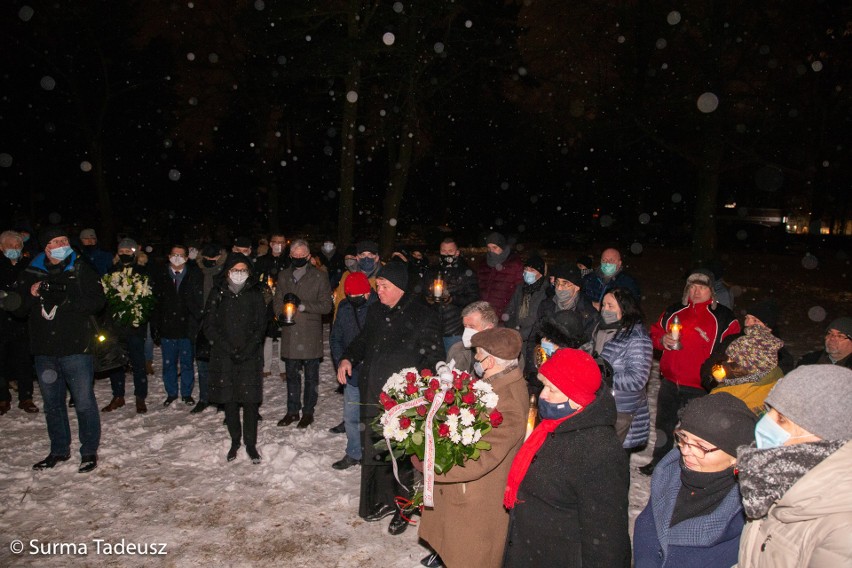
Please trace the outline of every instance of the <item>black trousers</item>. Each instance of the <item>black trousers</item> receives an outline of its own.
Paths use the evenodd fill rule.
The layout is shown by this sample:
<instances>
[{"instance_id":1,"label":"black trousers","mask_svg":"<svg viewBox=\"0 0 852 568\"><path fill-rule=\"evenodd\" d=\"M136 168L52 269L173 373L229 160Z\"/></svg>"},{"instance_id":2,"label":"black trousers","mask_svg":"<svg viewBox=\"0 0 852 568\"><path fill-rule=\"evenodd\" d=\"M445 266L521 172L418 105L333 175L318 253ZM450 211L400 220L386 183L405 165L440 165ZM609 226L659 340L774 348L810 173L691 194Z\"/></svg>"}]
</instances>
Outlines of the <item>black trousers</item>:
<instances>
[{"instance_id":1,"label":"black trousers","mask_svg":"<svg viewBox=\"0 0 852 568\"><path fill-rule=\"evenodd\" d=\"M257 435L258 413L259 403L244 403L230 402L224 404L225 410L225 418L228 430L233 443L240 444L241 438L246 447L255 447L257 442ZM241 405L243 409L243 423L241 429L239 410Z\"/></svg>"},{"instance_id":2,"label":"black trousers","mask_svg":"<svg viewBox=\"0 0 852 568\"><path fill-rule=\"evenodd\" d=\"M362 438L363 454L362 458L359 511L359 515L363 518L369 515L377 505L384 504L393 505L397 496L407 499L411 496L396 480L390 461L385 461L388 454L387 450L375 447L376 442L381 442L384 448L384 438L372 430L371 422L373 417L366 418L362 415ZM405 456L397 460L398 470L400 482L411 491L414 481L414 470L409 457Z\"/></svg>"},{"instance_id":3,"label":"black trousers","mask_svg":"<svg viewBox=\"0 0 852 568\"><path fill-rule=\"evenodd\" d=\"M12 397L7 383L11 380L17 381L18 387L18 401L32 400L34 387L34 371L32 359L30 355L28 338L25 333L17 336L5 332L0 335L0 401L6 401L11 402Z\"/></svg>"},{"instance_id":4,"label":"black trousers","mask_svg":"<svg viewBox=\"0 0 852 568\"><path fill-rule=\"evenodd\" d=\"M679 385L661 376L661 384L658 394L655 426L657 435L651 463L655 465L674 447L673 433L679 421L681 411L689 401L707 394L705 390Z\"/></svg>"}]
</instances>

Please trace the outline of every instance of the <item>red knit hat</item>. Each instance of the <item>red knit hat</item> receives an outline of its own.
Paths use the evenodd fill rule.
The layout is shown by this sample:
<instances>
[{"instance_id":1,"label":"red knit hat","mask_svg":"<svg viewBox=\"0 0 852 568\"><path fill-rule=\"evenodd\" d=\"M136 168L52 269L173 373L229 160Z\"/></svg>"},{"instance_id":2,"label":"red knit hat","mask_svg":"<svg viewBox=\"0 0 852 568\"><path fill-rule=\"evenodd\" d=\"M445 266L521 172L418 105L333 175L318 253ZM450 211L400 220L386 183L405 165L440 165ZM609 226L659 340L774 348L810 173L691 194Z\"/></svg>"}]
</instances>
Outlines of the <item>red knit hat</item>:
<instances>
[{"instance_id":1,"label":"red knit hat","mask_svg":"<svg viewBox=\"0 0 852 568\"><path fill-rule=\"evenodd\" d=\"M539 368L539 373L549 380L552 384L573 401L585 407L595 400L596 394L601 384L601 372L596 362L587 352L575 349L565 348L560 349Z\"/></svg>"},{"instance_id":2,"label":"red knit hat","mask_svg":"<svg viewBox=\"0 0 852 568\"><path fill-rule=\"evenodd\" d=\"M367 276L361 272L350 272L344 282L344 291L347 296L352 295L356 295L369 294L371 291L371 287Z\"/></svg>"}]
</instances>

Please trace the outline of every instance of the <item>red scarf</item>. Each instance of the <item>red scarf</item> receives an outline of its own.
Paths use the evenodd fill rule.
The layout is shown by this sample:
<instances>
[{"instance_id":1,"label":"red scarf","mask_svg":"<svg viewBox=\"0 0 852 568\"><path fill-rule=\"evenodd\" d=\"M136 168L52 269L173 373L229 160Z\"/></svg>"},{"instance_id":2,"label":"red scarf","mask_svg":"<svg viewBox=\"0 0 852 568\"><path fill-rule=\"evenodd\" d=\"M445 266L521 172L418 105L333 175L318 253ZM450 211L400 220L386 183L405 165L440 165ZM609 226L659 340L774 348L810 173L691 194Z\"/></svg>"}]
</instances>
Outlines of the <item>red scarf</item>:
<instances>
[{"instance_id":1,"label":"red scarf","mask_svg":"<svg viewBox=\"0 0 852 568\"><path fill-rule=\"evenodd\" d=\"M519 450L514 459L508 476L506 489L504 495L504 506L508 509L512 509L518 501L517 494L520 486L535 456L549 434L553 432L565 421L579 414L588 407L584 407L564 418L553 420L543 420L533 431Z\"/></svg>"}]
</instances>

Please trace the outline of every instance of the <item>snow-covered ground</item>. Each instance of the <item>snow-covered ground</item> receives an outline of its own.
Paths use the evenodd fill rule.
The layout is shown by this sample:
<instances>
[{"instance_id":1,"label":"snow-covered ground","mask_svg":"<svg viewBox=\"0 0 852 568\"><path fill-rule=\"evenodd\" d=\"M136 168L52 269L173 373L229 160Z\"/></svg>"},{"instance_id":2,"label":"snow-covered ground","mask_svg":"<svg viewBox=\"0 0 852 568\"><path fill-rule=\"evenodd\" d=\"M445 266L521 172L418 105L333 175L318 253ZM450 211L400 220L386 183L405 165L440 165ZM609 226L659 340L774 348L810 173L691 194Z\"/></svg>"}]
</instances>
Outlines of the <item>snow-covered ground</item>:
<instances>
[{"instance_id":1,"label":"snow-covered ground","mask_svg":"<svg viewBox=\"0 0 852 568\"><path fill-rule=\"evenodd\" d=\"M151 378L148 414L137 416L132 401L132 378L127 376L128 406L102 415L102 435L98 469L89 474L76 473L79 462L76 416L71 408L72 459L50 470L35 473L30 466L50 453L43 413L29 415L15 408L0 420L3 435L0 444L0 566L308 566L415 567L429 551L418 543L416 526L397 537L387 534L388 519L370 524L357 517L359 467L340 472L330 466L344 455L345 436L327 432L342 419L342 397L334 392L336 385L328 357L321 366L320 399L314 424L305 430L275 425L285 412L287 387L276 374L266 380L258 447L264 461L252 466L243 449L232 464L225 461L229 440L222 414L210 409L195 416L179 401L165 409L158 350L154 351L156 374ZM649 479L637 473L636 467L648 461L646 456L632 457L631 522L647 502ZM107 554L108 546L123 543L164 543L166 556ZM99 407L112 398L108 379L96 381L95 389ZM14 540L22 540L23 552L15 555L11 550ZM659 382L654 378L650 388L655 391ZM35 402L42 406L37 388Z\"/></svg>"}]
</instances>

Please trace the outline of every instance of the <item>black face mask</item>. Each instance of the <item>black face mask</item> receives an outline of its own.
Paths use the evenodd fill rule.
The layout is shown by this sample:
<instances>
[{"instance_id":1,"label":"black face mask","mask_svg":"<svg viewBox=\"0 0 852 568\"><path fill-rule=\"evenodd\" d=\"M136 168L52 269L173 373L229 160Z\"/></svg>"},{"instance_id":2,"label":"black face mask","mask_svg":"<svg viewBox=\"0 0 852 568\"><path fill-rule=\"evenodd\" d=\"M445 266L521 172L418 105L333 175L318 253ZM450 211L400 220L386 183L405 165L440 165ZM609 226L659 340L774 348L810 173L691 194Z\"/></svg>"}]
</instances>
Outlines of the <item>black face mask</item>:
<instances>
[{"instance_id":1,"label":"black face mask","mask_svg":"<svg viewBox=\"0 0 852 568\"><path fill-rule=\"evenodd\" d=\"M357 308L358 308L366 304L367 298L363 296L351 296L347 299L349 299L350 304Z\"/></svg>"},{"instance_id":2,"label":"black face mask","mask_svg":"<svg viewBox=\"0 0 852 568\"><path fill-rule=\"evenodd\" d=\"M203 265L208 268L215 266L217 261L214 259L203 258L202 261Z\"/></svg>"},{"instance_id":3,"label":"black face mask","mask_svg":"<svg viewBox=\"0 0 852 568\"><path fill-rule=\"evenodd\" d=\"M441 265L445 267L451 267L456 265L458 258L457 256L449 255L442 255L440 259Z\"/></svg>"},{"instance_id":4,"label":"black face mask","mask_svg":"<svg viewBox=\"0 0 852 568\"><path fill-rule=\"evenodd\" d=\"M130 254L120 254L119 256L118 254L119 259L122 264L127 265L132 264L134 259L134 255Z\"/></svg>"},{"instance_id":5,"label":"black face mask","mask_svg":"<svg viewBox=\"0 0 852 568\"><path fill-rule=\"evenodd\" d=\"M307 263L308 262L308 258L306 257L302 258L298 258L290 257L292 266L297 269L300 268L304 267Z\"/></svg>"}]
</instances>

